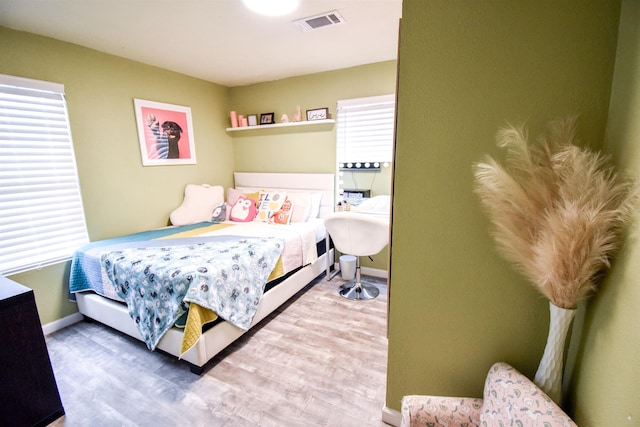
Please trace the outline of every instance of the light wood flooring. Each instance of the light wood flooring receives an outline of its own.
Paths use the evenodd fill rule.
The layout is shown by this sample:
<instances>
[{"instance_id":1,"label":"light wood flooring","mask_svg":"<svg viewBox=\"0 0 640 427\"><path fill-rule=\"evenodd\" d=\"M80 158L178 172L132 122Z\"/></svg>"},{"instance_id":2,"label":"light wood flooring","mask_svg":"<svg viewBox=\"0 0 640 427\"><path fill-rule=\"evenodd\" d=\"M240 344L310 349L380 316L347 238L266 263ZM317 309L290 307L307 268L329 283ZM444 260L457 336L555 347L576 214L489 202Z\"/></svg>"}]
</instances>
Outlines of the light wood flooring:
<instances>
[{"instance_id":1,"label":"light wood flooring","mask_svg":"<svg viewBox=\"0 0 640 427\"><path fill-rule=\"evenodd\" d=\"M347 427L388 426L380 420L385 398L387 351L386 326L387 281L372 278L381 290L379 298L367 301L353 301L340 297L336 290L342 282L339 275L329 282L322 277L226 349L209 364L201 377L193 374L186 365L169 356L149 351L143 343L97 323L81 322L45 337L66 415L54 422L52 426L234 426L334 426Z\"/></svg>"}]
</instances>

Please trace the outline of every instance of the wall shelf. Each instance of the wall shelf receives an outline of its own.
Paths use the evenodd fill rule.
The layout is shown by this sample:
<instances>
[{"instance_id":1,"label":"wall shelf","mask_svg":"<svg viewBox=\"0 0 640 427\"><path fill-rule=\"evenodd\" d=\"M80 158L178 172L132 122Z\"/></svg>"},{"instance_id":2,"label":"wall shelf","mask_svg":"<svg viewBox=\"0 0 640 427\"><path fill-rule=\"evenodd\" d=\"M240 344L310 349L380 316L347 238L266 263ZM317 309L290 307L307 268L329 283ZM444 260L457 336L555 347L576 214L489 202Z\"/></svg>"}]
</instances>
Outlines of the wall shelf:
<instances>
[{"instance_id":1,"label":"wall shelf","mask_svg":"<svg viewBox=\"0 0 640 427\"><path fill-rule=\"evenodd\" d=\"M333 119L327 119L323 120L303 121L298 122L278 123L265 125L261 125L240 127L231 127L225 129L230 132L255 131L278 128L305 127L319 127L322 125L333 125L336 121Z\"/></svg>"}]
</instances>

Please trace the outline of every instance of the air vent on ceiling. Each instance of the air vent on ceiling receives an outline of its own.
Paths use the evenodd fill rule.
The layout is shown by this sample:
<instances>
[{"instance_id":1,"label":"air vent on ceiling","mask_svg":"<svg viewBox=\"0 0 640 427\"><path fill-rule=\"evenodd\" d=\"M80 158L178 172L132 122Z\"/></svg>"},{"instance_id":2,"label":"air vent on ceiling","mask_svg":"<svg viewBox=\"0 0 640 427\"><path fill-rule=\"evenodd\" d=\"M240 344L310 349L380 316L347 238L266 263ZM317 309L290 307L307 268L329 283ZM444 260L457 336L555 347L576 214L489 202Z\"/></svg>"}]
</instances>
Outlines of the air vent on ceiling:
<instances>
[{"instance_id":1,"label":"air vent on ceiling","mask_svg":"<svg viewBox=\"0 0 640 427\"><path fill-rule=\"evenodd\" d=\"M331 26L345 23L344 19L339 15L337 11L333 11L314 16L301 19L293 22L303 31L307 32Z\"/></svg>"}]
</instances>

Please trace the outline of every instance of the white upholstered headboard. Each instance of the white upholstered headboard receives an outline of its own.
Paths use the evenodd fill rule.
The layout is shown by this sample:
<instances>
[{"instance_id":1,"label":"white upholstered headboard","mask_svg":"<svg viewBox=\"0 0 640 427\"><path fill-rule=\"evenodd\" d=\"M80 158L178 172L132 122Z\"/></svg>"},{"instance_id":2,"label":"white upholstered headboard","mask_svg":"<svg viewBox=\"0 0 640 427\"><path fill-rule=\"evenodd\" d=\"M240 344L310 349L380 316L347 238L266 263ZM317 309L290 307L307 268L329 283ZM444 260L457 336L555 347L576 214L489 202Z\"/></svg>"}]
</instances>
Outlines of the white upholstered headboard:
<instances>
[{"instance_id":1,"label":"white upholstered headboard","mask_svg":"<svg viewBox=\"0 0 640 427\"><path fill-rule=\"evenodd\" d=\"M240 187L257 191L260 190L278 190L315 191L322 192L322 196L320 208L319 217L321 218L334 211L335 201L335 178L334 174L312 173L267 173L245 172L234 172L234 184L236 188Z\"/></svg>"}]
</instances>

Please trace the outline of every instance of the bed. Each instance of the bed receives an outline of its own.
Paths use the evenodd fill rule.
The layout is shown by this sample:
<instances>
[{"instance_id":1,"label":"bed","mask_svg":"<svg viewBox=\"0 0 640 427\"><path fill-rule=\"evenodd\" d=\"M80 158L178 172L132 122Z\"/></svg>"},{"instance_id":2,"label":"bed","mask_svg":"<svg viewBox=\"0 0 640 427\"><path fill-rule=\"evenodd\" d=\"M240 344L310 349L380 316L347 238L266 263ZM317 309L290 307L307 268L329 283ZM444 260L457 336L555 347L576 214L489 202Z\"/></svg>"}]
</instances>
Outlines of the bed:
<instances>
[{"instance_id":1,"label":"bed","mask_svg":"<svg viewBox=\"0 0 640 427\"><path fill-rule=\"evenodd\" d=\"M235 172L233 190L245 194L259 192L318 195L317 215L302 223L285 225L254 221L229 224L228 214L224 220L213 222L197 222L191 225L159 229L92 243L76 253L72 262L69 289L77 302L79 312L86 318L97 321L147 343L147 347L175 356L187 363L193 373L200 374L211 359L323 273L328 273L333 261L333 253L321 219L334 210L334 174L253 173ZM250 304L243 302L252 309L251 317L239 319L233 316L218 319L216 307L223 317L228 304L224 301L211 305L206 297L198 297L197 292L190 288L184 291L189 304L181 304L186 310L181 327L171 326L153 339L141 332L140 318L132 315L133 308L122 300L134 293L135 273L121 268L125 256L130 256L143 239L152 238L144 256L154 261L170 250L175 260L181 259L181 252L168 245L183 241L186 235L189 240L175 246L181 250L190 250L192 254L210 254L217 250L215 258L242 244L249 246L252 255L260 250L260 268L269 269L268 279L262 272L257 272L268 281L263 294L257 289L258 298ZM302 253L295 256L290 249L294 240L300 242ZM101 284L92 285L87 277L93 277ZM181 281L171 288L182 289ZM256 265L249 271L260 270ZM117 290L121 298L112 294ZM279 234L271 234L275 228ZM96 291L98 285L105 288ZM107 282L111 287L107 292Z\"/></svg>"}]
</instances>

